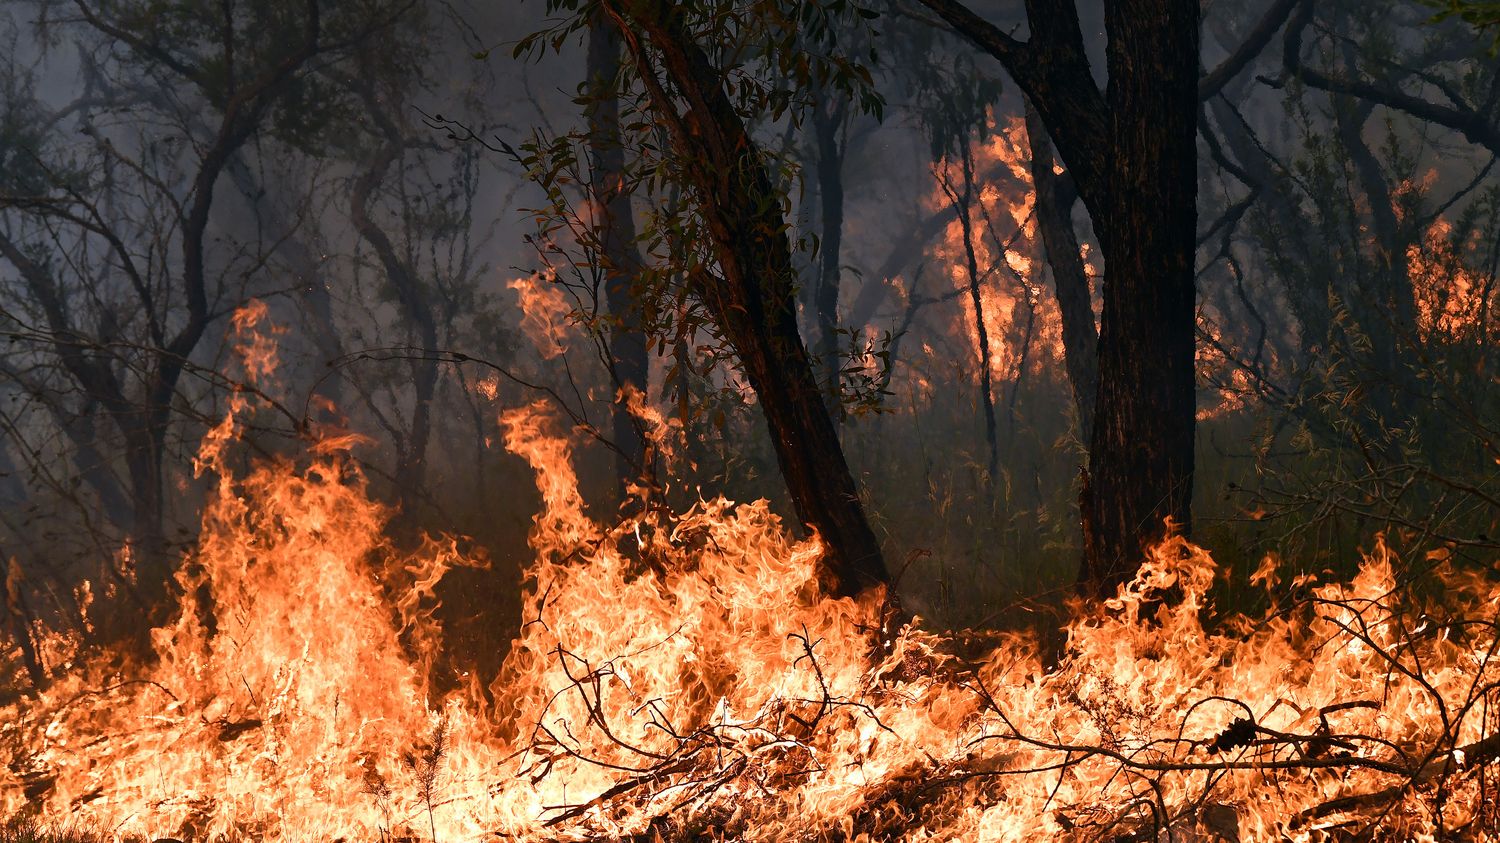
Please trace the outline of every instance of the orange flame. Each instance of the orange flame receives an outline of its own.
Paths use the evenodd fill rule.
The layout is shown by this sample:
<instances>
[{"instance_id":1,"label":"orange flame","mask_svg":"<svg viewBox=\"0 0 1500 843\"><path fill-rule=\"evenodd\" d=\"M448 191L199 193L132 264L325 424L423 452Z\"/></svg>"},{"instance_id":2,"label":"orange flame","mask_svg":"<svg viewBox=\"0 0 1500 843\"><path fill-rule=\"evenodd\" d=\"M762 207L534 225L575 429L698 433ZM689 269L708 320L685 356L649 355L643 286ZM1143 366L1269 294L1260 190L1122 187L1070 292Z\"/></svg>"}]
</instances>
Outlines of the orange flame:
<instances>
[{"instance_id":1,"label":"orange flame","mask_svg":"<svg viewBox=\"0 0 1500 843\"><path fill-rule=\"evenodd\" d=\"M544 505L535 518L520 630L495 681L439 695L426 678L443 640L433 614L435 584L451 566L481 564L440 539L403 552L384 538L388 511L370 499L357 465L336 447L296 462L273 458L236 478L215 441L199 459L218 482L204 513L201 541L179 572L180 615L152 633L153 663L119 670L104 660L54 669L55 681L35 698L0 710L0 817L26 813L115 835L215 839L561 839L650 838L1018 840L1041 832L1076 840L1125 835L1179 839L1314 840L1336 828L1403 839L1478 827L1486 772L1500 754L1500 728L1488 713L1500 682L1494 584L1449 568L1441 604L1403 588L1395 556L1379 542L1348 585L1291 578L1302 600L1258 619L1210 623L1215 566L1209 555L1178 536L1153 549L1136 579L1100 610L1080 614L1053 658L1036 636L1002 635L982 657L959 659L955 641L910 625L883 656L869 646L879 603L827 599L816 588L821 542L791 537L764 501L740 506L715 498L676 516L655 510L615 525L589 517L571 463L575 443L538 404L503 414L506 447L533 465ZM1268 559L1253 579L1276 592L1276 561Z\"/></svg>"},{"instance_id":2,"label":"orange flame","mask_svg":"<svg viewBox=\"0 0 1500 843\"><path fill-rule=\"evenodd\" d=\"M521 327L543 359L553 359L566 353L568 345L569 317L572 312L564 294L553 281L549 274L535 274L510 280L506 285L516 292L522 313Z\"/></svg>"},{"instance_id":3,"label":"orange flame","mask_svg":"<svg viewBox=\"0 0 1500 843\"><path fill-rule=\"evenodd\" d=\"M1063 360L1061 319L1053 296L1047 293L1040 271L1041 245L1034 213L1035 194L1029 167L1029 145L1023 118L1014 115L1003 124L993 124L986 142L973 148L977 193L970 221L975 258L985 278L979 283L993 378L999 383L1018 377L1029 314L1035 312L1026 365L1042 364L1044 371ZM955 219L948 224L933 256L949 269L950 282L956 287L969 286L962 221ZM971 349L978 344L978 331L972 307L960 308L963 332ZM959 163L945 160L937 174L961 191L963 175ZM1006 173L1017 189L1005 190L979 176L999 169ZM927 202L934 209L951 203L941 186L935 186Z\"/></svg>"}]
</instances>

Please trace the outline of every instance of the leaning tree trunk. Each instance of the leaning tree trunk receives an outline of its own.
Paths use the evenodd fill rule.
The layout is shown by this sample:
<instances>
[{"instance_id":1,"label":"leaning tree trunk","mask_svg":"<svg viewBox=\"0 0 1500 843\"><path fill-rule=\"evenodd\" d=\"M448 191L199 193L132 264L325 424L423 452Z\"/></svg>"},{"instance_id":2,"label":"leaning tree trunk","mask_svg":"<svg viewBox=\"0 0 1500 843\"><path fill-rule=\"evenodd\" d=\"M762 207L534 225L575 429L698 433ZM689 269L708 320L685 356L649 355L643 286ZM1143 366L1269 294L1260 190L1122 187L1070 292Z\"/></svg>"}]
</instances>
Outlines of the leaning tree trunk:
<instances>
[{"instance_id":1,"label":"leaning tree trunk","mask_svg":"<svg viewBox=\"0 0 1500 843\"><path fill-rule=\"evenodd\" d=\"M633 389L645 395L649 382L649 360L635 286L641 269L629 193L622 189L624 156L620 138L619 105L612 83L619 71L619 36L606 20L596 19L590 28L586 72L590 89L587 110L592 176L593 224L605 279L605 297L613 321L608 350L612 378L619 393L612 407L611 436L617 450L617 482L621 493L650 473L640 423L630 412L623 391Z\"/></svg>"},{"instance_id":2,"label":"leaning tree trunk","mask_svg":"<svg viewBox=\"0 0 1500 843\"><path fill-rule=\"evenodd\" d=\"M1199 39L1198 3L1193 0L1119 0L1107 4L1110 136L1113 140L1102 211L1094 220L1106 263L1098 363L1099 386L1090 445L1090 466L1083 497L1085 552L1079 581L1083 591L1106 594L1138 568L1144 546L1162 537L1166 518L1182 531L1190 529L1195 413L1195 295L1193 265L1196 217L1196 128Z\"/></svg>"},{"instance_id":3,"label":"leaning tree trunk","mask_svg":"<svg viewBox=\"0 0 1500 843\"><path fill-rule=\"evenodd\" d=\"M1031 155L1031 171L1035 193L1035 215L1054 283L1055 296L1060 312L1065 362L1078 416L1080 436L1091 436L1097 388L1097 352L1098 336L1088 275L1072 220L1072 208L1078 196L1069 174L1055 172L1051 144L1040 118L1028 102L1025 117Z\"/></svg>"},{"instance_id":4,"label":"leaning tree trunk","mask_svg":"<svg viewBox=\"0 0 1500 843\"><path fill-rule=\"evenodd\" d=\"M718 274L703 273L696 290L736 354L763 410L798 519L817 531L826 546L823 587L832 594L850 596L889 582L877 539L867 520L797 325L791 253L773 184L758 151L724 89L722 75L678 24L670 5L643 0L612 11L660 119L668 126L676 152L691 162L692 191L710 232ZM652 56L625 18L636 24L649 42ZM665 86L670 85L687 107L680 112Z\"/></svg>"}]
</instances>

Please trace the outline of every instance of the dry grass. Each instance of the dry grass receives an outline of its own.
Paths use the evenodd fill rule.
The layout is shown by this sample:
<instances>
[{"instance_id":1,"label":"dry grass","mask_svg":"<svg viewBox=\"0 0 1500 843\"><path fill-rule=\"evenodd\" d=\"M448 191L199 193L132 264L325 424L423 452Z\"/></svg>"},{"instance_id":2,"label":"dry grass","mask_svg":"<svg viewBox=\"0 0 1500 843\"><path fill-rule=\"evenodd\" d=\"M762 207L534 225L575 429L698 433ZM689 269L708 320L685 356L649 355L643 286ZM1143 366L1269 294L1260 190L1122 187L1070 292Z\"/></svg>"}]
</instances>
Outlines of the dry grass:
<instances>
[{"instance_id":1,"label":"dry grass","mask_svg":"<svg viewBox=\"0 0 1500 843\"><path fill-rule=\"evenodd\" d=\"M0 843L111 843L112 837L105 834L70 828L46 826L31 818L19 817L0 825Z\"/></svg>"}]
</instances>

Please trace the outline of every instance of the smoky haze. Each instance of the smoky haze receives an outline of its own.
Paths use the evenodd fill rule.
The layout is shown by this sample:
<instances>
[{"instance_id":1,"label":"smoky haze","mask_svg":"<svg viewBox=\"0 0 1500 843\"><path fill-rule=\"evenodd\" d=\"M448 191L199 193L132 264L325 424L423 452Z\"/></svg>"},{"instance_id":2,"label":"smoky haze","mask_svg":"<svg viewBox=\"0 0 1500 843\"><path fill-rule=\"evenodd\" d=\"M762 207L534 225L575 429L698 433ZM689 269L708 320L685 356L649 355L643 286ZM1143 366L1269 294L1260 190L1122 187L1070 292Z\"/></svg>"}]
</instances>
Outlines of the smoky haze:
<instances>
[{"instance_id":1,"label":"smoky haze","mask_svg":"<svg viewBox=\"0 0 1500 843\"><path fill-rule=\"evenodd\" d=\"M639 237L642 318L624 321L579 226L591 220L587 135L587 31L559 31L516 59L516 43L555 24L543 4L372 3L325 6L316 40L296 2L234 9L227 32L207 4L108 5L5 2L0 20L0 546L22 571L33 614L69 618L83 580L118 602L152 608L196 536L210 476L194 473L194 456L235 395L250 385L261 395L235 459L297 458L310 436L358 435L354 453L403 541L451 533L496 560L490 571L455 574L449 603L462 660L498 663L538 501L526 465L500 447L502 411L541 400L578 427L586 501L598 513L638 505L620 492L612 347L630 330L644 335L646 403L682 427L682 453L648 453L655 499L677 508L719 493L798 519L755 391L678 263L683 191L642 187L627 201ZM1486 37L1415 2L1216 2L1203 8L1203 68L1245 59L1203 102L1198 117L1195 536L1231 567L1251 568L1271 550L1310 570L1346 565L1377 531L1419 553L1445 542L1493 556L1496 392L1497 65ZM1052 199L1040 204L1026 99L1000 63L949 32L924 5L892 2L842 42L884 107L858 108L832 81L750 116L749 130L770 163L789 226L798 323L870 522L907 609L944 628L1028 625L1073 594L1081 550L1078 499L1090 436L1067 340L1095 332L1106 269L1092 223L1062 160L1040 171ZM258 329L279 355L275 371L250 382L233 316L254 301L267 307ZM1097 83L1107 86L1103 8L1084 3L1079 21ZM975 4L1002 29L1026 36L1020 3ZM648 108L627 61L619 92L627 124ZM1047 224L1079 254L1063 267ZM1064 325L1065 297L1086 322Z\"/></svg>"}]
</instances>

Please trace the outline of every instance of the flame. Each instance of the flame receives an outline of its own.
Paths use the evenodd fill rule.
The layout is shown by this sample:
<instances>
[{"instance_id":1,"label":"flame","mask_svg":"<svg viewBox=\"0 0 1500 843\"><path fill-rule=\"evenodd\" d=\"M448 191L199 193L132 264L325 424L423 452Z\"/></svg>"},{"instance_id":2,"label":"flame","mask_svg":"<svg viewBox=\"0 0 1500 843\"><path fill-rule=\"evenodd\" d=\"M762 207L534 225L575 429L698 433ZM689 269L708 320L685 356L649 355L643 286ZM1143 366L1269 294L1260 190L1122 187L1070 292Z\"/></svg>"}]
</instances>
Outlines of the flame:
<instances>
[{"instance_id":1,"label":"flame","mask_svg":"<svg viewBox=\"0 0 1500 843\"><path fill-rule=\"evenodd\" d=\"M984 277L980 289L993 380L1001 382L1018 378L1028 322L1034 312L1026 365L1040 364L1045 372L1063 361L1061 320L1054 297L1047 291L1040 273L1042 247L1034 214L1035 192L1031 178L1029 144L1023 118L1013 115L1003 123L993 121L986 141L973 147L974 168L979 185L970 218L976 260ZM953 288L968 288L969 282L962 221L951 220L934 250L934 257L946 266ZM968 340L967 348L977 348L978 328L972 307L962 307L957 328ZM961 191L963 175L960 163L948 160L939 165L938 176ZM926 202L933 210L951 204L941 185L935 185ZM1004 172L1011 184L1003 188L994 182L983 182L980 173Z\"/></svg>"},{"instance_id":2,"label":"flame","mask_svg":"<svg viewBox=\"0 0 1500 843\"><path fill-rule=\"evenodd\" d=\"M1283 575L1269 556L1251 578L1280 602L1260 618L1215 618L1209 595L1220 572L1207 552L1176 536L1153 548L1136 579L1098 609L1079 611L1059 649L1030 634L989 635L984 648L912 624L893 636L881 629L880 596L831 600L816 589L821 541L793 537L766 504L703 499L681 514L657 508L615 524L590 516L572 465L577 438L537 403L502 414L505 447L533 466L540 494L519 628L497 677L441 692L428 678L443 645L434 587L453 566L485 564L437 537L405 550L385 538L390 511L372 499L357 465L338 443L318 443L301 459L271 458L236 476L227 457L245 405L236 405L199 457L202 473L215 478L198 545L179 568L179 616L152 632L149 662L96 658L68 665L75 641L55 633L45 649L54 680L34 697L0 710L0 812L127 837L306 839L912 839L1021 840L1042 832L1073 841L1105 838L1315 840L1333 833L1421 840L1485 828L1500 728L1490 710L1500 684L1497 590L1485 571L1462 573L1451 554L1427 554L1445 574L1438 598L1407 584L1395 553L1378 540L1351 582L1320 584L1307 575ZM658 443L675 435L660 418L646 418Z\"/></svg>"},{"instance_id":3,"label":"flame","mask_svg":"<svg viewBox=\"0 0 1500 843\"><path fill-rule=\"evenodd\" d=\"M573 309L549 272L511 279L506 286L516 292L522 313L521 328L544 360L556 359L568 350L569 317Z\"/></svg>"},{"instance_id":4,"label":"flame","mask_svg":"<svg viewBox=\"0 0 1500 843\"><path fill-rule=\"evenodd\" d=\"M274 338L286 332L285 326L271 324L269 314L269 308L263 300L251 299L231 315L232 347L240 359L248 380L253 383L268 381L279 367L278 345Z\"/></svg>"},{"instance_id":5,"label":"flame","mask_svg":"<svg viewBox=\"0 0 1500 843\"><path fill-rule=\"evenodd\" d=\"M1417 299L1418 327L1423 336L1430 339L1444 338L1450 341L1476 340L1483 337L1486 292L1483 273L1470 265L1469 256L1483 254L1484 242L1480 231L1471 232L1465 241L1455 237L1453 224L1443 217L1437 217L1423 232L1420 240L1407 246L1407 257L1412 289Z\"/></svg>"},{"instance_id":6,"label":"flame","mask_svg":"<svg viewBox=\"0 0 1500 843\"><path fill-rule=\"evenodd\" d=\"M1472 227L1460 236L1446 214L1439 213L1418 231L1405 248L1406 268L1417 311L1417 330L1423 340L1448 342L1485 341L1493 326L1486 323L1486 273L1481 268L1488 257L1488 243L1481 230ZM1430 167L1419 179L1403 179L1392 191L1392 206L1397 220L1407 224L1414 217L1413 212L1432 191L1439 181L1439 171Z\"/></svg>"}]
</instances>

